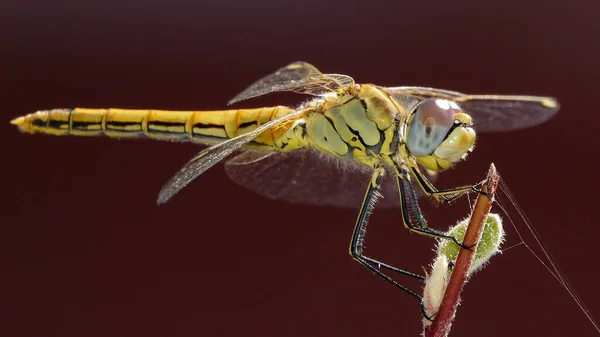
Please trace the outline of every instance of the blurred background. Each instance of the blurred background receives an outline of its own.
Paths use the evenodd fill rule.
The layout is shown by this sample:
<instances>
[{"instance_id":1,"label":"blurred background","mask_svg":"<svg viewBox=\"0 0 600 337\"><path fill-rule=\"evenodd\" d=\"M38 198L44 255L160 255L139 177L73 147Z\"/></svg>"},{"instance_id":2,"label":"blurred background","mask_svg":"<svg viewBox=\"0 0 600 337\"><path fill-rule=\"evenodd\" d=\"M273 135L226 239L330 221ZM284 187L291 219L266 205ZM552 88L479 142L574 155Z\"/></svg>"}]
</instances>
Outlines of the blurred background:
<instances>
[{"instance_id":1,"label":"blurred background","mask_svg":"<svg viewBox=\"0 0 600 337\"><path fill-rule=\"evenodd\" d=\"M229 181L220 165L206 173L165 206L154 205L159 188L200 148L192 144L151 141L21 135L9 122L12 118L42 109L78 107L111 107L197 110L225 108L226 102L254 80L297 59L311 62L324 71L352 75L358 83L373 83L385 86L424 85L471 93L550 95L559 98L563 109L554 119L538 127L511 133L481 134L474 154L438 180L440 188L482 180L492 161L592 313L600 317L599 295L597 202L598 96L600 45L599 7L590 1L387 1L165 1L77 1L5 0L0 4L1 144L3 150L0 255L0 336L419 336L421 329L419 304L354 263L347 252L357 210L292 205L259 197ZM452 336L595 336L599 335L568 294L522 245L493 258L491 264L468 283ZM418 273L433 259L434 240L409 233L401 224L400 211L375 210L365 245L369 255ZM440 207L423 207L432 226L443 229L468 213L467 202ZM299 103L306 97L295 95L274 95L237 105L241 107ZM399 278L418 292L422 284ZM519 243L514 231L509 233L509 244Z\"/></svg>"}]
</instances>

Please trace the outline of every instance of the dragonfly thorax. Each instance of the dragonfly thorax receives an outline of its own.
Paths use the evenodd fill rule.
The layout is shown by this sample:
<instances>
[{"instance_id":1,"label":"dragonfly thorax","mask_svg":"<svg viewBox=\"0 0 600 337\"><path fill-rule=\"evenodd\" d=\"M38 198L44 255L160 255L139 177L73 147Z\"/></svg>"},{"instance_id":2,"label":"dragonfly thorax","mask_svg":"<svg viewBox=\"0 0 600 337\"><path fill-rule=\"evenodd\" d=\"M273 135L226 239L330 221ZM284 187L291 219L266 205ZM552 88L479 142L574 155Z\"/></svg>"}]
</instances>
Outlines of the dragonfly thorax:
<instances>
[{"instance_id":1,"label":"dragonfly thorax","mask_svg":"<svg viewBox=\"0 0 600 337\"><path fill-rule=\"evenodd\" d=\"M293 134L300 138L297 143L333 156L356 160L371 167L382 162L383 158L392 156L396 151L392 149L392 144L398 145L398 136L396 130L402 115L396 102L388 95L379 88L369 85L362 85L353 87L334 96L329 96L306 107L308 111L301 123L297 123L283 138L288 139L288 135Z\"/></svg>"}]
</instances>

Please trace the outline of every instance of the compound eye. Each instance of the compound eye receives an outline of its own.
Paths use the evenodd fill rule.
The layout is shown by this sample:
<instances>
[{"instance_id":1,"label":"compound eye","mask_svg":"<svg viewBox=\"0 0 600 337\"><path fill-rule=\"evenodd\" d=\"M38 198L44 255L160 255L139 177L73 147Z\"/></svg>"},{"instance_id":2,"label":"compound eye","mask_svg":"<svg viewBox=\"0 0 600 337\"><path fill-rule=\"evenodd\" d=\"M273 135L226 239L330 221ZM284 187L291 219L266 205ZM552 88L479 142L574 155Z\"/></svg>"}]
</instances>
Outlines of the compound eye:
<instances>
[{"instance_id":1,"label":"compound eye","mask_svg":"<svg viewBox=\"0 0 600 337\"><path fill-rule=\"evenodd\" d=\"M444 140L451 129L454 123L456 113L461 111L457 104L451 101L435 98L430 98L425 100L417 107L409 127L407 141L408 150L415 156L422 156L432 154Z\"/></svg>"}]
</instances>

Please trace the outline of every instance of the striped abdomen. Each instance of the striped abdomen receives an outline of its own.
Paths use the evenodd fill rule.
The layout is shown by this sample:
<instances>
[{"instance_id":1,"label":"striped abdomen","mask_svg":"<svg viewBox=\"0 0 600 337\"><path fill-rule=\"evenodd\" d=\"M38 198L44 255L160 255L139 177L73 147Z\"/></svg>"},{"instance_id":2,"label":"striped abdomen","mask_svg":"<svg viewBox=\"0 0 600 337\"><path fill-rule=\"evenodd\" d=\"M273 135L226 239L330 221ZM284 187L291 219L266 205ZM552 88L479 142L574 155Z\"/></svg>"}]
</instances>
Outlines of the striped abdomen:
<instances>
[{"instance_id":1,"label":"striped abdomen","mask_svg":"<svg viewBox=\"0 0 600 337\"><path fill-rule=\"evenodd\" d=\"M278 106L265 108L211 111L176 111L154 110L106 109L88 109L82 108L45 110L17 118L11 122L19 127L21 131L31 133L42 133L54 135L95 136L100 135L120 138L143 137L165 140L177 140L198 142L208 144L212 144L252 131L258 126L278 117L294 111L288 107ZM282 127L276 128L264 133L253 142L265 145L272 145L275 140L288 130L293 122L288 122Z\"/></svg>"}]
</instances>

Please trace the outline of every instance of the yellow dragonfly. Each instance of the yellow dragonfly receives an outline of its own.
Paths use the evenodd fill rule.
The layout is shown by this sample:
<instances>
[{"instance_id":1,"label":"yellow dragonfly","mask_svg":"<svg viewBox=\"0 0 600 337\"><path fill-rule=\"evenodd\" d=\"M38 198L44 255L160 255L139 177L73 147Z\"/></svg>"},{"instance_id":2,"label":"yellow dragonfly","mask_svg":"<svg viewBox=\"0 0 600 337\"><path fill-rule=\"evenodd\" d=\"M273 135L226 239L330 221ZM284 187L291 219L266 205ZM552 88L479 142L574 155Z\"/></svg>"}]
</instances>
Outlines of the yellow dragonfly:
<instances>
[{"instance_id":1,"label":"yellow dragonfly","mask_svg":"<svg viewBox=\"0 0 600 337\"><path fill-rule=\"evenodd\" d=\"M462 246L456 239L429 227L419 208L417 190L439 202L447 202L471 191L479 192L474 185L441 190L435 188L427 174L444 171L464 159L473 150L477 131L506 131L530 127L546 121L559 110L558 101L549 97L485 95L469 95L447 90L415 86L387 87L357 83L347 75L323 73L307 62L294 62L257 81L231 100L229 104L275 92L288 91L316 96L297 107L282 106L212 111L178 111L110 109L57 109L40 111L11 120L22 132L83 136L103 135L120 138L140 138L196 142L208 146L184 166L161 190L158 197L158 204L163 204L205 171L234 154L225 164L226 172L235 182L267 197L299 203L338 206L361 206L351 239L350 253L353 258L372 272L420 301L421 296L390 278L383 270L391 271L421 279L425 278L363 255L363 243L369 217L379 197L383 194L382 207L400 206L404 225L411 231L452 240ZM364 192L354 193L360 187Z\"/></svg>"}]
</instances>

